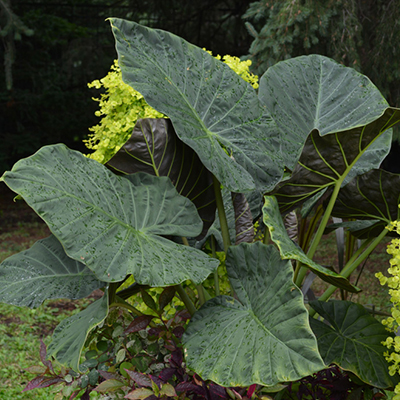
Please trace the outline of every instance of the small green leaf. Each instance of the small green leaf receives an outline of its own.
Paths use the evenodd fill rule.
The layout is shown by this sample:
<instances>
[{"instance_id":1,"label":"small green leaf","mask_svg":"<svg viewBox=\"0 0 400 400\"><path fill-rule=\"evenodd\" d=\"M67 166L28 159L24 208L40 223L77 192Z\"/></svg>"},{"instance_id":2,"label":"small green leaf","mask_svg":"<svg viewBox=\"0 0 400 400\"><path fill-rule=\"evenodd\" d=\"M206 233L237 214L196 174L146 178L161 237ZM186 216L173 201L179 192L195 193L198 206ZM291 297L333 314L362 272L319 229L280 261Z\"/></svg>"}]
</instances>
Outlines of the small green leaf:
<instances>
[{"instance_id":1,"label":"small green leaf","mask_svg":"<svg viewBox=\"0 0 400 400\"><path fill-rule=\"evenodd\" d=\"M126 378L129 378L129 376L125 369L127 369L129 370L133 368L133 364L129 362L122 362L120 365L119 369L122 376Z\"/></svg>"},{"instance_id":2,"label":"small green leaf","mask_svg":"<svg viewBox=\"0 0 400 400\"><path fill-rule=\"evenodd\" d=\"M102 341L97 342L96 346L99 352L103 352L107 351L108 347L108 342L106 340L102 340Z\"/></svg>"},{"instance_id":3,"label":"small green leaf","mask_svg":"<svg viewBox=\"0 0 400 400\"><path fill-rule=\"evenodd\" d=\"M152 380L151 379L152 390L154 394L154 395L158 397L160 392L160 390L156 383Z\"/></svg>"},{"instance_id":4,"label":"small green leaf","mask_svg":"<svg viewBox=\"0 0 400 400\"><path fill-rule=\"evenodd\" d=\"M158 312L157 306L154 300L150 294L146 291L145 290L141 290L141 295L144 302L150 309L156 312Z\"/></svg>"},{"instance_id":5,"label":"small green leaf","mask_svg":"<svg viewBox=\"0 0 400 400\"><path fill-rule=\"evenodd\" d=\"M147 352L149 355L154 356L159 353L159 345L156 343L152 343L147 346Z\"/></svg>"},{"instance_id":6,"label":"small green leaf","mask_svg":"<svg viewBox=\"0 0 400 400\"><path fill-rule=\"evenodd\" d=\"M125 359L126 355L126 350L123 348L121 349L117 352L116 357L115 363L118 364L120 363Z\"/></svg>"},{"instance_id":7,"label":"small green leaf","mask_svg":"<svg viewBox=\"0 0 400 400\"><path fill-rule=\"evenodd\" d=\"M98 359L92 358L85 361L79 365L79 369L82 371L87 371L85 370L90 369L96 367L99 363Z\"/></svg>"},{"instance_id":8,"label":"small green leaf","mask_svg":"<svg viewBox=\"0 0 400 400\"><path fill-rule=\"evenodd\" d=\"M45 373L47 369L47 367L43 366L30 366L32 367L24 368L24 369L31 374L40 375Z\"/></svg>"},{"instance_id":9,"label":"small green leaf","mask_svg":"<svg viewBox=\"0 0 400 400\"><path fill-rule=\"evenodd\" d=\"M132 400L143 400L150 396L154 395L153 391L149 389L145 388L138 388L140 389L136 389L126 395L125 396L124 398Z\"/></svg>"},{"instance_id":10,"label":"small green leaf","mask_svg":"<svg viewBox=\"0 0 400 400\"><path fill-rule=\"evenodd\" d=\"M102 393L112 392L117 390L120 389L126 385L122 382L116 379L108 379L101 383L94 389L93 390L97 392Z\"/></svg>"},{"instance_id":11,"label":"small green leaf","mask_svg":"<svg viewBox=\"0 0 400 400\"><path fill-rule=\"evenodd\" d=\"M93 386L97 385L100 375L98 371L99 370L93 369L87 374L88 378L88 383L92 386Z\"/></svg>"},{"instance_id":12,"label":"small green leaf","mask_svg":"<svg viewBox=\"0 0 400 400\"><path fill-rule=\"evenodd\" d=\"M93 358L97 356L97 354L98 354L96 350L91 350L85 353L85 359L88 360Z\"/></svg>"},{"instance_id":13,"label":"small green leaf","mask_svg":"<svg viewBox=\"0 0 400 400\"><path fill-rule=\"evenodd\" d=\"M163 384L160 391L160 395L165 395L168 397L176 397L177 395L174 388L171 384L167 383L165 384Z\"/></svg>"},{"instance_id":14,"label":"small green leaf","mask_svg":"<svg viewBox=\"0 0 400 400\"><path fill-rule=\"evenodd\" d=\"M164 310L165 307L171 302L175 295L175 291L176 291L175 287L171 286L170 287L166 287L160 295L158 301L160 311Z\"/></svg>"},{"instance_id":15,"label":"small green leaf","mask_svg":"<svg viewBox=\"0 0 400 400\"><path fill-rule=\"evenodd\" d=\"M86 388L87 387L89 383L89 379L88 375L82 375L80 379L80 385L78 385L82 388Z\"/></svg>"},{"instance_id":16,"label":"small green leaf","mask_svg":"<svg viewBox=\"0 0 400 400\"><path fill-rule=\"evenodd\" d=\"M140 357L135 357L131 359L132 364L134 365L137 370L143 373L145 373L148 369L149 365L151 361L151 358L147 356L138 356Z\"/></svg>"}]
</instances>

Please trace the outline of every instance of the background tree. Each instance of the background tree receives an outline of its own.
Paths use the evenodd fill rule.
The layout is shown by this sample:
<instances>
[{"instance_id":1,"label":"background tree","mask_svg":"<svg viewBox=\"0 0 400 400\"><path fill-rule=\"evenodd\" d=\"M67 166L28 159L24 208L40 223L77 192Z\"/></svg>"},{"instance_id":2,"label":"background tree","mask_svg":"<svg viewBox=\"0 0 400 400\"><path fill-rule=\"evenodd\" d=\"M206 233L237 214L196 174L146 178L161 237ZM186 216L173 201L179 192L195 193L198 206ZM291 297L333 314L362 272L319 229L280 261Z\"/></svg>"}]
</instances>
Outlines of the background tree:
<instances>
[{"instance_id":1,"label":"background tree","mask_svg":"<svg viewBox=\"0 0 400 400\"><path fill-rule=\"evenodd\" d=\"M249 53L256 73L260 75L270 66L280 60L304 54L316 53L329 56L346 65L354 67L371 78L393 106L398 106L400 101L400 67L399 63L400 11L395 0L267 0L252 2L248 0L205 0L197 3L184 0L123 0L119 1L99 0L0 0L0 34L3 49L0 58L5 67L0 69L0 173L20 158L30 155L43 145L62 142L75 149L84 150L81 140L87 136L89 128L99 122L94 115L97 105L90 98L99 94L87 87L87 83L106 75L115 57L114 42L106 18L111 16L129 19L154 28L160 28L174 33L199 46L212 50L214 54L228 54L239 56Z\"/></svg>"},{"instance_id":2,"label":"background tree","mask_svg":"<svg viewBox=\"0 0 400 400\"><path fill-rule=\"evenodd\" d=\"M253 62L254 73L262 74L270 66L281 60L301 55L315 53L328 56L343 64L353 67L368 76L378 87L392 106L400 106L400 61L399 57L400 47L400 10L396 1L389 0L263 0L251 4L244 16L249 32L254 38L249 51L249 57Z\"/></svg>"},{"instance_id":3,"label":"background tree","mask_svg":"<svg viewBox=\"0 0 400 400\"><path fill-rule=\"evenodd\" d=\"M29 156L43 145L62 142L75 149L84 150L82 139L89 133L88 129L98 121L94 115L97 105L90 97L99 95L95 90L87 88L87 83L106 75L116 56L113 39L107 17L120 17L136 21L151 27L165 29L181 36L195 44L221 54L243 55L247 52L251 39L246 30L242 17L251 1L227 0L208 0L200 2L189 2L185 0L125 0L113 2L106 0L55 0L51 2L39 0L0 0L0 34L2 38L4 51L0 58L7 66L0 69L0 172L8 168L21 157Z\"/></svg>"}]
</instances>

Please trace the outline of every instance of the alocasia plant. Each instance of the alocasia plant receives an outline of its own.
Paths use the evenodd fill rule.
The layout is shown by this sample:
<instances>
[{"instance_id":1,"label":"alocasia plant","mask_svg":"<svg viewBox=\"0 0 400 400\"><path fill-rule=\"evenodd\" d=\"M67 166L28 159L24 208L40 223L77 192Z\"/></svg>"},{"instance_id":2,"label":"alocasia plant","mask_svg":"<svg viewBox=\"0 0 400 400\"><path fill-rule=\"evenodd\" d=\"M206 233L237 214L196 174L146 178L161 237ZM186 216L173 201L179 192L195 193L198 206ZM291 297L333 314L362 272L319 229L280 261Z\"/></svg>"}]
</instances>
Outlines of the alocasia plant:
<instances>
[{"instance_id":1,"label":"alocasia plant","mask_svg":"<svg viewBox=\"0 0 400 400\"><path fill-rule=\"evenodd\" d=\"M143 95L147 103L169 119L146 119L138 121L130 138L107 164L108 168L62 145L46 146L30 157L20 161L0 178L36 211L50 227L53 237L3 262L0 269L0 301L23 305L36 306L56 293L71 298L86 296L91 289L104 287L104 296L85 310L61 323L55 332L47 354L78 373L85 341L107 317L110 308L121 306L137 312L127 301L129 296L152 287L172 287L193 316L182 339L187 366L202 377L223 386L250 386L256 384L268 387L302 378L335 363L355 374L367 384L381 388L394 388L400 377L388 375L383 354L375 353L373 362L358 369L362 355L353 351L344 358L328 352L321 323L308 320L309 314L300 288L309 268L333 286L319 300L326 300L336 287L351 291L359 291L346 279L386 233L384 224L395 217L400 189L398 176L391 176L389 185L384 184L383 172L375 171L390 148L392 126L400 121L400 110L390 107L368 78L325 57L316 55L291 59L271 67L261 79L258 92L227 66L206 52L167 32L150 29L135 23L113 18L111 22L124 81ZM374 221L367 240L354 254L340 275L316 263L313 256L331 215ZM215 255L215 239L225 253L231 294L213 297L200 284L212 273L217 277L218 258L200 250L207 248ZM333 307L316 302L311 306L332 325L325 328L333 338L349 309L356 320L365 314L364 308L343 303ZM287 234L281 214L301 207L305 219L311 217L308 233L301 232L298 245ZM266 229L263 242L254 240L254 223L261 216ZM193 303L182 285L189 280L195 283L200 301ZM132 276L136 283L128 289L119 289L125 279ZM382 340L377 336L362 349L366 352ZM368 337L379 322L362 327ZM143 300L152 310L156 306L143 293ZM65 274L68 278L67 288L60 290ZM60 265L54 264L54 253L60 254ZM278 247L268 244L269 237ZM317 212L309 214L314 204ZM218 220L213 223L216 208Z\"/></svg>"}]
</instances>

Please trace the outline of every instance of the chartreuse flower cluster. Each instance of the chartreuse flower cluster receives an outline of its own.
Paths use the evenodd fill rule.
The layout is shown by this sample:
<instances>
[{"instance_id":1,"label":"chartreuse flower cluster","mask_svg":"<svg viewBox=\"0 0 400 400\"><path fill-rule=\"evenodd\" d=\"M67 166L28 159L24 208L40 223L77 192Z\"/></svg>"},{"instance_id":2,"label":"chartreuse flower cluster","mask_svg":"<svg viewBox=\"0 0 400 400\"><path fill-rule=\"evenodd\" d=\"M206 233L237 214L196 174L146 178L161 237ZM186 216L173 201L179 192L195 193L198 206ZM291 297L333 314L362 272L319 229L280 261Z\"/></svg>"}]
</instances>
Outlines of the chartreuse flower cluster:
<instances>
[{"instance_id":1,"label":"chartreuse flower cluster","mask_svg":"<svg viewBox=\"0 0 400 400\"><path fill-rule=\"evenodd\" d=\"M148 105L141 94L122 81L121 71L116 59L107 76L99 80L96 80L88 84L89 88L104 89L105 93L101 94L100 98L94 98L95 101L99 102L99 110L95 112L95 116L102 117L98 124L89 129L92 133L85 142L86 147L95 151L89 157L96 160L101 163L106 163L122 146L129 138L137 120L141 118L161 118L165 116L158 112ZM226 55L222 57L218 55L216 58L224 62L246 81L250 83L255 89L258 88L258 77L250 72L249 68L251 64L251 60L242 61L237 57Z\"/></svg>"},{"instance_id":2,"label":"chartreuse flower cluster","mask_svg":"<svg viewBox=\"0 0 400 400\"><path fill-rule=\"evenodd\" d=\"M391 312L392 316L382 321L383 324L387 326L388 329L394 332L398 331L400 327L400 239L394 238L387 247L387 252L392 256L388 270L391 277L386 277L380 272L375 275L380 281L381 285L386 285L390 288L389 291L393 305ZM389 372L392 376L398 372L400 372L400 336L388 337L383 344L390 350L384 354L388 362L390 363ZM398 232L396 233L400 235L400 220L391 222L387 229ZM395 389L395 395L392 400L400 400L400 384L398 384Z\"/></svg>"},{"instance_id":3,"label":"chartreuse flower cluster","mask_svg":"<svg viewBox=\"0 0 400 400\"><path fill-rule=\"evenodd\" d=\"M96 80L88 84L89 88L105 89L105 93L101 94L101 97L94 100L99 102L100 109L94 113L95 115L102 118L99 124L88 129L94 133L89 134L89 139L84 141L86 146L91 149L96 151L88 156L94 159L101 163L106 163L119 149L128 139L136 122L140 118L161 118L163 115L152 108L146 103L142 95L131 87L122 81L121 72L116 59L108 74L100 80Z\"/></svg>"}]
</instances>

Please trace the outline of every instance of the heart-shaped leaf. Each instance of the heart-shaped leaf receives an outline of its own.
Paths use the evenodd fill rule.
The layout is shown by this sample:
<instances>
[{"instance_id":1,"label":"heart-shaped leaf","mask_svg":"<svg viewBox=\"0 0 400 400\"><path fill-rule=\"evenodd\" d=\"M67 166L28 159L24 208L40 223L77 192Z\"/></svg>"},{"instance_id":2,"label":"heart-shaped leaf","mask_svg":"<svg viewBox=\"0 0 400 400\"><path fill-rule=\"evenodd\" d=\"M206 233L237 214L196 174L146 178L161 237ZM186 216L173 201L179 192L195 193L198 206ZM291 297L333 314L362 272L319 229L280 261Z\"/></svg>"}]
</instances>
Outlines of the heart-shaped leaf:
<instances>
[{"instance_id":1,"label":"heart-shaped leaf","mask_svg":"<svg viewBox=\"0 0 400 400\"><path fill-rule=\"evenodd\" d=\"M219 296L209 301L198 311L194 315L183 338L187 365L204 379L209 379L225 387L240 386L248 386L255 383L267 386L275 385L279 382L291 381L299 379L323 368L324 365L316 348L316 341L309 327L307 313L300 290L293 284L293 270L290 262L281 260L279 253L274 247L255 242L251 244L245 243L229 248L226 261L229 278L239 300L226 296Z\"/></svg>"},{"instance_id":2,"label":"heart-shaped leaf","mask_svg":"<svg viewBox=\"0 0 400 400\"><path fill-rule=\"evenodd\" d=\"M87 265L101 281L121 281L130 273L138 283L153 286L169 286L190 279L197 283L201 282L218 266L218 261L195 249L179 245L158 235L196 236L201 232L202 224L195 207L188 199L178 194L168 177L154 177L143 172L123 177L117 176L96 161L88 159L78 152L70 150L63 145L45 146L31 157L21 160L14 166L12 171L4 173L2 180L14 191L20 194L31 207L43 218L62 245L69 256Z\"/></svg>"},{"instance_id":3,"label":"heart-shaped leaf","mask_svg":"<svg viewBox=\"0 0 400 400\"><path fill-rule=\"evenodd\" d=\"M349 181L356 174L360 174L379 166L387 152L385 143L391 140L391 135L383 135L390 125L400 121L400 110L388 109L383 116L369 125L346 132L341 132L321 137L316 130L312 132L306 142L300 159L290 179L280 183L272 193L277 197L282 213L295 208L307 199L324 189L333 187L338 184ZM366 152L373 143L379 143L384 142L380 147L381 152Z\"/></svg>"},{"instance_id":4,"label":"heart-shaped leaf","mask_svg":"<svg viewBox=\"0 0 400 400\"><path fill-rule=\"evenodd\" d=\"M264 196L265 202L263 209L263 220L266 226L268 226L271 238L278 247L281 254L282 259L296 260L307 266L311 270L323 280L327 282L350 292L356 293L360 291L357 287L353 286L347 279L328 269L318 264L306 256L302 249L292 241L289 237L280 213L278 202L274 196Z\"/></svg>"},{"instance_id":5,"label":"heart-shaped leaf","mask_svg":"<svg viewBox=\"0 0 400 400\"><path fill-rule=\"evenodd\" d=\"M147 119L138 120L129 139L114 156L105 164L116 171L128 174L139 172L145 172L157 176L168 176L180 194L188 198L195 204L203 223L203 231L198 239L204 236L214 220L216 207L212 175L203 165L195 152L178 138L169 119Z\"/></svg>"},{"instance_id":6,"label":"heart-shaped leaf","mask_svg":"<svg viewBox=\"0 0 400 400\"><path fill-rule=\"evenodd\" d=\"M38 307L47 299L61 298L76 299L87 297L93 290L104 287L104 282L98 280L92 271L83 264L68 257L57 239L52 234L50 237L38 241L28 250L15 254L3 261L0 265L0 302L21 306Z\"/></svg>"},{"instance_id":7,"label":"heart-shaped leaf","mask_svg":"<svg viewBox=\"0 0 400 400\"><path fill-rule=\"evenodd\" d=\"M373 143L390 140L391 136L382 135L389 127L400 121L400 110L394 109L387 109L383 115L375 121L367 125L347 131L332 134L321 137L316 130L312 132L306 142L300 159L290 179L283 182L271 193L277 197L282 212L293 209L321 190L332 187L338 184L342 185L347 176L347 182L355 173L360 174L377 167L386 153L384 142L381 148L381 156L378 156L378 152L366 152ZM363 160L362 166L358 163Z\"/></svg>"},{"instance_id":8,"label":"heart-shaped leaf","mask_svg":"<svg viewBox=\"0 0 400 400\"><path fill-rule=\"evenodd\" d=\"M373 237L378 236L389 223L400 218L400 211L398 206L400 202L400 175L391 173L380 169L375 169L356 177L341 189L332 212L333 216L341 218L353 218L361 220L379 220L368 227L363 227L363 236Z\"/></svg>"},{"instance_id":9,"label":"heart-shaped leaf","mask_svg":"<svg viewBox=\"0 0 400 400\"><path fill-rule=\"evenodd\" d=\"M291 178L283 182L271 193L277 196L281 211L286 212L297 207L307 199L337 184L342 185L357 175L378 167L390 149L391 141L391 127L400 122L400 110L388 107L387 102L368 78L323 56L314 55L295 58L279 63L269 69L260 80L259 96L282 133L282 153L286 155L285 164L291 170L295 167Z\"/></svg>"},{"instance_id":10,"label":"heart-shaped leaf","mask_svg":"<svg viewBox=\"0 0 400 400\"><path fill-rule=\"evenodd\" d=\"M112 17L111 22L115 39L123 80L142 94L147 103L170 118L179 138L194 150L208 170L210 170L225 187L234 192L244 192L258 188L262 190L271 190L280 179L283 172L280 148L280 139L275 124L263 109L253 88L226 65L201 49L170 33L160 30L150 29L135 23Z\"/></svg>"},{"instance_id":11,"label":"heart-shaped leaf","mask_svg":"<svg viewBox=\"0 0 400 400\"><path fill-rule=\"evenodd\" d=\"M298 57L280 62L269 68L260 80L259 95L262 102L267 108L280 130L282 138L282 150L285 164L289 169L293 169L300 155L302 147L306 139L313 130L322 136L365 126L379 118L388 107L387 102L376 87L369 79L352 68L346 67L329 58L319 55L311 55ZM349 151L357 151L357 146Z\"/></svg>"},{"instance_id":12,"label":"heart-shaped leaf","mask_svg":"<svg viewBox=\"0 0 400 400\"><path fill-rule=\"evenodd\" d=\"M309 303L315 310L320 315L327 321L329 325L313 318L310 319L311 326L318 339L318 344L322 357L327 365L334 363L346 370L352 372L369 385L382 389L393 388L400 380L399 376L389 376L388 365L383 354L387 349L382 343L390 334L383 325L368 313L361 305L347 301L333 301L325 302L313 301Z\"/></svg>"},{"instance_id":13,"label":"heart-shaped leaf","mask_svg":"<svg viewBox=\"0 0 400 400\"><path fill-rule=\"evenodd\" d=\"M79 368L81 352L89 333L104 321L108 314L108 290L103 297L89 305L86 309L64 320L56 327L50 344L47 350L48 357L53 357L64 366L69 367L78 372Z\"/></svg>"}]
</instances>

